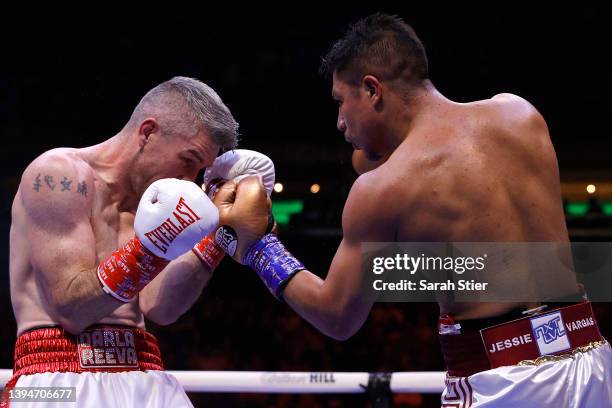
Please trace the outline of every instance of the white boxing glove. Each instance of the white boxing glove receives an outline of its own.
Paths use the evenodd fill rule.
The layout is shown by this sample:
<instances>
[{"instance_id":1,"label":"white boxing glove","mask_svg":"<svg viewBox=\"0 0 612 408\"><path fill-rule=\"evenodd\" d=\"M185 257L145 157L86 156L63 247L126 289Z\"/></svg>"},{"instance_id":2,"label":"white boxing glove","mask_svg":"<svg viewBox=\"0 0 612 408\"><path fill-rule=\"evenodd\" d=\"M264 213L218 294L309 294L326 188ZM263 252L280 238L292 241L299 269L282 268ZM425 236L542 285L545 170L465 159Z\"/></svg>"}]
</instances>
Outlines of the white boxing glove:
<instances>
[{"instance_id":1,"label":"white boxing glove","mask_svg":"<svg viewBox=\"0 0 612 408\"><path fill-rule=\"evenodd\" d=\"M249 175L260 175L268 196L270 196L274 187L275 177L275 172L274 165L271 159L265 155L255 151L243 149L235 149L227 152L216 158L212 165L207 168L204 175L204 185L209 197L213 198L222 183L229 180L239 181L243 178Z\"/></svg>"},{"instance_id":2,"label":"white boxing glove","mask_svg":"<svg viewBox=\"0 0 612 408\"><path fill-rule=\"evenodd\" d=\"M176 179L161 179L151 184L144 193L139 203L134 223L134 229L137 237L146 248L158 257L168 260L172 260L192 249L193 246L217 227L219 220L219 215L216 207L199 186L192 182Z\"/></svg>"},{"instance_id":3,"label":"white boxing glove","mask_svg":"<svg viewBox=\"0 0 612 408\"><path fill-rule=\"evenodd\" d=\"M142 289L164 269L168 262L187 252L198 242L216 228L219 221L219 214L216 207L199 186L191 182L175 179L161 179L151 184L144 193L139 203L134 222L135 237L105 259L97 268L97 275L102 288L106 293L123 302L132 301Z\"/></svg>"}]
</instances>

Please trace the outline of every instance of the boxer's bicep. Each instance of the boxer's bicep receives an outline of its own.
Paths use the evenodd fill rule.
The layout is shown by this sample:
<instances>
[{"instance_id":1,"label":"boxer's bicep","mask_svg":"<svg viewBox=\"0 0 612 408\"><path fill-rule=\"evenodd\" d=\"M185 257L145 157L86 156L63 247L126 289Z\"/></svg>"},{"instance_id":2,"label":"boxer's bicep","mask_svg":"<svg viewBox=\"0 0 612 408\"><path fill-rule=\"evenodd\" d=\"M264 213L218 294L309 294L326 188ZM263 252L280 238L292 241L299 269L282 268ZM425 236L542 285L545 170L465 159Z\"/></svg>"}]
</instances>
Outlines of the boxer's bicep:
<instances>
[{"instance_id":1,"label":"boxer's bicep","mask_svg":"<svg viewBox=\"0 0 612 408\"><path fill-rule=\"evenodd\" d=\"M26 217L24 234L28 237L33 271L47 299L53 306L61 307L72 281L80 273L93 273L96 261L95 240L90 220L91 202L86 189L91 180L81 177L71 164L61 159L54 158L32 163L24 173L18 194Z\"/></svg>"},{"instance_id":2,"label":"boxer's bicep","mask_svg":"<svg viewBox=\"0 0 612 408\"><path fill-rule=\"evenodd\" d=\"M344 237L340 244L329 269L323 289L326 298L335 300L344 318L345 330L351 334L357 331L365 321L375 299L370 283L371 277L364 273L362 247L362 242L383 242L394 241L394 231L392 226L387 225L388 214L382 214L384 206L379 207L376 196L371 196L362 189L353 190L347 202L343 216L343 227Z\"/></svg>"},{"instance_id":3,"label":"boxer's bicep","mask_svg":"<svg viewBox=\"0 0 612 408\"><path fill-rule=\"evenodd\" d=\"M375 183L376 179L370 175L363 175L354 184L345 205L342 222L343 226L343 239L335 255L326 278L326 282L329 286L330 296L340 299L347 309L357 308L364 321L374 300L373 292L368 284L371 277L364 274L362 251L362 242L389 242L395 239L395 227L393 221L393 214L389 212L390 207L389 202L391 198L383 186Z\"/></svg>"},{"instance_id":4,"label":"boxer's bicep","mask_svg":"<svg viewBox=\"0 0 612 408\"><path fill-rule=\"evenodd\" d=\"M360 243L344 238L338 248L328 272L325 284L326 297L335 300L342 315L344 333L352 336L364 323L374 302L373 292L369 290L368 277L363 274L361 248Z\"/></svg>"}]
</instances>

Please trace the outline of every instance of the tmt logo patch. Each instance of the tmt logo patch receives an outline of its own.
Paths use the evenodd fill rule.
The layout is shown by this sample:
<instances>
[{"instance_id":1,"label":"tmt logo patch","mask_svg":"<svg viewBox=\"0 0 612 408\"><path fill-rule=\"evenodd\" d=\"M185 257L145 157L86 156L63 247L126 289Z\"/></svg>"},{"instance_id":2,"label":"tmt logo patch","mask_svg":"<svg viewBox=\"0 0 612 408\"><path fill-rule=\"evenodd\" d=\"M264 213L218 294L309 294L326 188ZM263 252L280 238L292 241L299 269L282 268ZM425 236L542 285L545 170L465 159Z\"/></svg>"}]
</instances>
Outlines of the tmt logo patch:
<instances>
[{"instance_id":1,"label":"tmt logo patch","mask_svg":"<svg viewBox=\"0 0 612 408\"><path fill-rule=\"evenodd\" d=\"M532 318L530 321L535 339L539 349L540 355L545 355L557 353L571 348L560 311L548 314Z\"/></svg>"}]
</instances>

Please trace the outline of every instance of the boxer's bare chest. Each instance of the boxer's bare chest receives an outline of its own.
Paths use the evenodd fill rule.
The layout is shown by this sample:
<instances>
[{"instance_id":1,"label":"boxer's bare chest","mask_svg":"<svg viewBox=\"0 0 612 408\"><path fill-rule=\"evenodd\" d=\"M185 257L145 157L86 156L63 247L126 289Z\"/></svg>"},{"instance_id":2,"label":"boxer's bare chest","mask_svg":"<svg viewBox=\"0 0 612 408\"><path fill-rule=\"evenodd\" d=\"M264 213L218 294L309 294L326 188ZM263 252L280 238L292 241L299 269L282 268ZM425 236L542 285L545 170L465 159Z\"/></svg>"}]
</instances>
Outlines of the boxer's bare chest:
<instances>
[{"instance_id":1,"label":"boxer's bare chest","mask_svg":"<svg viewBox=\"0 0 612 408\"><path fill-rule=\"evenodd\" d=\"M134 214L119 210L117 204L112 201L107 188L100 184L96 183L95 189L91 189L94 195L94 204L92 208L91 224L96 241L96 247L97 261L100 262L105 259L114 251L120 247L133 237L134 233L133 225L134 219Z\"/></svg>"},{"instance_id":2,"label":"boxer's bare chest","mask_svg":"<svg viewBox=\"0 0 612 408\"><path fill-rule=\"evenodd\" d=\"M112 201L108 190L104 185L95 183L92 190L92 194L95 194L93 202L91 218L91 223L96 243L96 265L105 260L110 254L118 249L133 237L134 233L133 225L134 217L132 213L119 210L117 204ZM122 324L132 324L137 326L142 324L142 316L138 307L138 302L131 302L123 305L118 308L100 322L107 323L114 323L119 322Z\"/></svg>"}]
</instances>

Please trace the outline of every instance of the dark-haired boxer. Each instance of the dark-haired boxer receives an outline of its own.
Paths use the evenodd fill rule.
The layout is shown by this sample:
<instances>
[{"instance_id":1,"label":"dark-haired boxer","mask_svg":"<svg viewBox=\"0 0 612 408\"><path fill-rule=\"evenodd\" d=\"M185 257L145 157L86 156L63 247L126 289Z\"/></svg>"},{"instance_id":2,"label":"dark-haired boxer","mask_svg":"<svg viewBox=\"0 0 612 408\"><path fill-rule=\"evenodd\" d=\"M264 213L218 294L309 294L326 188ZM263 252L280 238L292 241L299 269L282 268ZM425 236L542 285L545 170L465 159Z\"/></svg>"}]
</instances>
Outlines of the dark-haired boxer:
<instances>
[{"instance_id":1,"label":"dark-haired boxer","mask_svg":"<svg viewBox=\"0 0 612 408\"><path fill-rule=\"evenodd\" d=\"M218 194L221 224L231 225L239 239L234 259L253 268L271 291L322 332L338 340L350 338L363 324L373 304L361 264L361 242L569 242L561 200L558 165L545 120L529 102L513 94L498 94L489 99L460 104L444 97L430 81L425 50L412 28L399 18L378 13L355 23L325 56L322 69L333 77L332 97L339 104L337 127L352 146L365 154L366 162L355 160L357 171L364 172L353 185L344 208L342 223L344 236L324 280L309 271L272 235L263 235L266 216L265 193L256 179L247 179L236 186L226 185ZM441 400L444 407L612 407L612 349L599 332L589 302L579 302L559 309L547 308L526 317L522 313L532 306L522 303L440 302L440 338L448 371L447 386ZM529 270L516 268L494 277L530 289ZM554 283L569 294L577 295L575 278L559 275Z\"/></svg>"}]
</instances>

